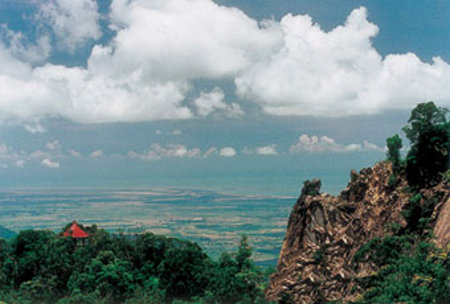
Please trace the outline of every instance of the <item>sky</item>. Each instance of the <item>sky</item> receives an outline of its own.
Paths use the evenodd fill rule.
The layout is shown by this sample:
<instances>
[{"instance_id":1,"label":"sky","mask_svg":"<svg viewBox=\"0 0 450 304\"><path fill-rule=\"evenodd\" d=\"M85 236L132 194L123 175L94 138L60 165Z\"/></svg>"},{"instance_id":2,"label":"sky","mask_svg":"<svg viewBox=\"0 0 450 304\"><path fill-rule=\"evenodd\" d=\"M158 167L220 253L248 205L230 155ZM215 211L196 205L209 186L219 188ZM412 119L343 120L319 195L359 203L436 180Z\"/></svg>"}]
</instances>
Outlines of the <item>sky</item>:
<instances>
[{"instance_id":1,"label":"sky","mask_svg":"<svg viewBox=\"0 0 450 304\"><path fill-rule=\"evenodd\" d=\"M216 0L0 0L0 189L70 187L192 187L250 194L297 195L304 179L322 178L324 190L336 193L347 183L350 169L360 169L385 158L385 138L401 132L414 105L431 99L444 108L450 106L450 5L449 1L360 1Z\"/></svg>"}]
</instances>

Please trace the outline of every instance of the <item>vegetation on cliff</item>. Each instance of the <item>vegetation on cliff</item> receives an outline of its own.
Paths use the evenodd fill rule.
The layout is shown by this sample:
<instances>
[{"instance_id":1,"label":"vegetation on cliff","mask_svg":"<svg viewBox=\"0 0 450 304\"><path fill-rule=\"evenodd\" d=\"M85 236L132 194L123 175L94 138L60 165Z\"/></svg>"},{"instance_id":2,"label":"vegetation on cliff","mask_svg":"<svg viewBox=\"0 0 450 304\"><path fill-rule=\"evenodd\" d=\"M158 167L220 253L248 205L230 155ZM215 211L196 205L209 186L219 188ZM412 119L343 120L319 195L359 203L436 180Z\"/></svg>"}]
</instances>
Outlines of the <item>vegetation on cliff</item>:
<instances>
[{"instance_id":1,"label":"vegetation on cliff","mask_svg":"<svg viewBox=\"0 0 450 304\"><path fill-rule=\"evenodd\" d=\"M412 303L416 304L443 303L450 298L450 263L449 248L438 248L433 244L428 242L432 235L431 218L439 199L435 197L425 197L422 189L431 187L446 178L449 166L450 125L446 118L447 110L437 107L432 101L418 105L412 112L408 124L403 129L411 145L404 162L401 158L400 151L402 147L402 140L397 134L387 139L387 158L392 164L393 172L389 180L392 187L397 180L399 174L405 175L408 181L411 196L402 213L405 220L404 228L397 225L391 225L391 233L384 237L372 239L361 247L354 257L355 262L373 262L379 270L375 273L358 280L365 291L358 303Z\"/></svg>"},{"instance_id":2,"label":"vegetation on cliff","mask_svg":"<svg viewBox=\"0 0 450 304\"><path fill-rule=\"evenodd\" d=\"M320 181L306 181L301 195L291 213L285 240L281 251L276 273L272 275L266 295L269 299L283 303L317 304L330 303L390 304L395 303L420 304L436 304L447 303L450 298L450 226L448 221L450 204L449 160L450 125L447 119L447 110L437 107L432 101L418 105L412 112L407 126L403 129L411 144L404 160L401 155L402 141L398 133L387 139L387 160L357 172L352 170L350 183L340 195L334 196L319 192ZM433 233L436 226L440 239L435 239Z\"/></svg>"},{"instance_id":3,"label":"vegetation on cliff","mask_svg":"<svg viewBox=\"0 0 450 304\"><path fill-rule=\"evenodd\" d=\"M380 271L359 281L366 291L359 303L407 303L416 304L443 303L450 298L450 248L438 248L433 244L427 242L432 235L431 218L439 199L435 197L427 197L422 194L421 189L430 187L445 179L449 168L450 124L446 119L447 109L438 108L433 102L419 104L413 111L407 125L403 130L411 144L405 162L401 160L399 151L402 146L401 140L398 135L387 139L388 152L387 156L392 165L394 179L401 173L405 174L410 186L411 197L402 214L406 222L404 227L393 227L392 234L381 238L374 238L362 246L354 257L356 262L366 261L374 263Z\"/></svg>"}]
</instances>

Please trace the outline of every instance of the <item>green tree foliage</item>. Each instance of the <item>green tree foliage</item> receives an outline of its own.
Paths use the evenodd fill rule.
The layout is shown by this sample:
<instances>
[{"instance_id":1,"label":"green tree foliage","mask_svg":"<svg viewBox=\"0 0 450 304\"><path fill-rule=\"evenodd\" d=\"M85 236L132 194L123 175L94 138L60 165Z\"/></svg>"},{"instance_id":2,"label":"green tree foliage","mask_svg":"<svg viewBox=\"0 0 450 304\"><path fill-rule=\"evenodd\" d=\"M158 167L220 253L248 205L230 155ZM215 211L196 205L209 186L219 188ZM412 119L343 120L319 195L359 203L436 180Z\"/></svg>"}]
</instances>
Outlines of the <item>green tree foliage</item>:
<instances>
[{"instance_id":1,"label":"green tree foliage","mask_svg":"<svg viewBox=\"0 0 450 304\"><path fill-rule=\"evenodd\" d=\"M407 223L405 230L405 232L410 233L414 233L422 236L428 227L431 219L431 216L437 203L437 199L434 197L427 199L423 198L421 194L415 194L409 201L406 207L402 213Z\"/></svg>"},{"instance_id":2,"label":"green tree foliage","mask_svg":"<svg viewBox=\"0 0 450 304\"><path fill-rule=\"evenodd\" d=\"M355 256L356 261L370 261L376 264L380 270L374 275L359 282L367 289L362 303L370 304L381 303L401 303L422 304L439 303L443 299L450 298L450 268L448 252L444 250L435 248L433 245L420 241L417 236L395 236L382 239L374 239L362 247Z\"/></svg>"},{"instance_id":3,"label":"green tree foliage","mask_svg":"<svg viewBox=\"0 0 450 304\"><path fill-rule=\"evenodd\" d=\"M240 271L248 269L250 269L252 265L251 264L251 260L252 250L248 241L248 237L244 234L241 239L240 243L236 257L237 266Z\"/></svg>"},{"instance_id":4,"label":"green tree foliage","mask_svg":"<svg viewBox=\"0 0 450 304\"><path fill-rule=\"evenodd\" d=\"M410 184L422 187L436 182L440 175L448 169L449 165L450 129L450 125L446 117L447 109L439 108L432 101L425 103L421 103L414 108L408 121L408 125L403 128L407 138L410 140L411 146L406 159L407 163L406 168L407 178Z\"/></svg>"},{"instance_id":5,"label":"green tree foliage","mask_svg":"<svg viewBox=\"0 0 450 304\"><path fill-rule=\"evenodd\" d=\"M251 260L251 249L247 237L243 237L235 254L224 253L217 262L209 258L197 244L190 242L147 233L127 236L123 233L111 234L96 227L83 227L92 234L83 244L50 231L39 231L29 230L23 231L10 241L0 240L0 300L9 303L167 303L179 301L192 301L200 303L265 303L263 292L267 282L268 274L255 266Z\"/></svg>"},{"instance_id":6,"label":"green tree foliage","mask_svg":"<svg viewBox=\"0 0 450 304\"><path fill-rule=\"evenodd\" d=\"M386 139L387 148L388 148L387 154L387 158L390 162L391 161L394 173L398 173L399 168L400 170L401 160L400 150L402 147L402 141L398 134L395 134L395 135Z\"/></svg>"}]
</instances>

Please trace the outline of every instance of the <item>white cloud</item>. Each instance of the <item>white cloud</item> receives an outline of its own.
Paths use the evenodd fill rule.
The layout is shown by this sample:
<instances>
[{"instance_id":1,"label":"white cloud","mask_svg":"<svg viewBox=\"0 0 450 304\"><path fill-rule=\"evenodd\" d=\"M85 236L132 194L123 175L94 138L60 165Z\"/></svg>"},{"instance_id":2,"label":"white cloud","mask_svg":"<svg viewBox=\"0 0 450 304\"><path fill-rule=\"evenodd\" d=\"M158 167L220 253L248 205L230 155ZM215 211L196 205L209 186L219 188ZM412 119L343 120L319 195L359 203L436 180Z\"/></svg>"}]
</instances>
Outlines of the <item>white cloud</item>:
<instances>
[{"instance_id":1,"label":"white cloud","mask_svg":"<svg viewBox=\"0 0 450 304\"><path fill-rule=\"evenodd\" d=\"M212 147L208 149L207 149L203 156L205 158L207 158L211 156L217 155L219 152L217 148L216 147Z\"/></svg>"},{"instance_id":2,"label":"white cloud","mask_svg":"<svg viewBox=\"0 0 450 304\"><path fill-rule=\"evenodd\" d=\"M26 62L33 63L38 63L42 62L49 57L51 50L50 40L47 35L43 35L37 38L35 44L29 42L26 36L24 36L22 32L16 32L9 29L7 25L1 23L0 28L0 41L4 41L8 46L9 51L16 57Z\"/></svg>"},{"instance_id":3,"label":"white cloud","mask_svg":"<svg viewBox=\"0 0 450 304\"><path fill-rule=\"evenodd\" d=\"M178 136L182 135L182 131L179 129L173 129L172 131L168 131L164 132L158 129L158 130L155 131L155 135L161 135L165 134L170 135Z\"/></svg>"},{"instance_id":4,"label":"white cloud","mask_svg":"<svg viewBox=\"0 0 450 304\"><path fill-rule=\"evenodd\" d=\"M164 147L158 144L153 144L148 150L141 153L138 153L134 151L129 151L127 155L132 158L137 158L146 161L155 160L159 160L165 158L195 158L201 156L201 151L199 148L195 148L189 149L185 145L177 144L170 144Z\"/></svg>"},{"instance_id":5,"label":"white cloud","mask_svg":"<svg viewBox=\"0 0 450 304\"><path fill-rule=\"evenodd\" d=\"M242 150L243 153L247 155L255 155L253 154L260 155L277 155L278 153L275 143L271 145L258 147L254 148L250 148L246 147Z\"/></svg>"},{"instance_id":6,"label":"white cloud","mask_svg":"<svg viewBox=\"0 0 450 304\"><path fill-rule=\"evenodd\" d=\"M301 15L293 16L289 14L282 18L279 25L284 37L283 46L275 50L270 58L260 61L235 79L239 96L257 101L267 113L277 115L294 115L339 116L376 113L392 109L410 109L420 101L434 100L445 106L450 104L450 65L436 56L431 64L425 63L412 53L392 55L383 58L372 45L372 39L378 34L378 27L367 20L366 8L359 8L351 12L345 24L327 32L323 31L318 24L313 23L309 16Z\"/></svg>"},{"instance_id":7,"label":"white cloud","mask_svg":"<svg viewBox=\"0 0 450 304\"><path fill-rule=\"evenodd\" d=\"M133 1L123 0L114 0L111 6L111 15L114 26L119 30L115 40L116 50L115 59L126 60L130 68L141 67L144 73L150 72L154 75L159 75L160 79L171 79L216 78L226 76L233 76L240 71L251 65L255 57L260 57L267 53L274 44L278 42L278 37L274 37L271 26L260 27L257 21L250 18L237 8L221 6L209 0L179 0L153 1L137 0Z\"/></svg>"},{"instance_id":8,"label":"white cloud","mask_svg":"<svg viewBox=\"0 0 450 304\"><path fill-rule=\"evenodd\" d=\"M23 151L19 152L17 152L12 148L3 143L0 143L0 160L8 161L15 161L25 155Z\"/></svg>"},{"instance_id":9,"label":"white cloud","mask_svg":"<svg viewBox=\"0 0 450 304\"><path fill-rule=\"evenodd\" d=\"M245 115L245 113L242 109L238 103L237 103L234 102L228 105L227 106L225 116L230 117L237 117Z\"/></svg>"},{"instance_id":10,"label":"white cloud","mask_svg":"<svg viewBox=\"0 0 450 304\"><path fill-rule=\"evenodd\" d=\"M46 152L41 150L37 150L29 154L29 158L34 159L38 159L49 158L53 156L48 152Z\"/></svg>"},{"instance_id":11,"label":"white cloud","mask_svg":"<svg viewBox=\"0 0 450 304\"><path fill-rule=\"evenodd\" d=\"M0 143L0 167L4 168L8 168L10 164L11 165L15 165L16 167L23 168L25 165L25 158L28 158L27 154L23 151L17 151L3 143Z\"/></svg>"},{"instance_id":12,"label":"white cloud","mask_svg":"<svg viewBox=\"0 0 450 304\"><path fill-rule=\"evenodd\" d=\"M79 158L81 155L81 153L75 150L71 149L68 150L68 151L70 155L71 156L75 158Z\"/></svg>"},{"instance_id":13,"label":"white cloud","mask_svg":"<svg viewBox=\"0 0 450 304\"><path fill-rule=\"evenodd\" d=\"M273 144L268 146L258 147L255 149L255 153L259 155L275 155L278 153L276 149L276 145Z\"/></svg>"},{"instance_id":14,"label":"white cloud","mask_svg":"<svg viewBox=\"0 0 450 304\"><path fill-rule=\"evenodd\" d=\"M59 150L61 149L61 145L58 140L54 140L53 142L48 142L46 145L47 149L52 150Z\"/></svg>"},{"instance_id":15,"label":"white cloud","mask_svg":"<svg viewBox=\"0 0 450 304\"><path fill-rule=\"evenodd\" d=\"M384 148L381 148L374 144L364 140L363 144L347 144L347 145L338 143L332 138L325 136L317 137L319 136L311 136L304 134L299 137L299 141L295 144L290 147L289 151L291 154L303 152L313 152L317 153L326 152L346 152L369 151L375 151L382 152Z\"/></svg>"},{"instance_id":16,"label":"white cloud","mask_svg":"<svg viewBox=\"0 0 450 304\"><path fill-rule=\"evenodd\" d=\"M219 156L228 157L233 157L237 154L234 148L230 147L225 147L221 149L219 154L221 155Z\"/></svg>"},{"instance_id":17,"label":"white cloud","mask_svg":"<svg viewBox=\"0 0 450 304\"><path fill-rule=\"evenodd\" d=\"M49 168L58 168L60 167L60 163L56 161L53 161L48 158L46 158L42 160L41 164L46 167Z\"/></svg>"},{"instance_id":18,"label":"white cloud","mask_svg":"<svg viewBox=\"0 0 450 304\"><path fill-rule=\"evenodd\" d=\"M103 156L104 155L102 150L94 150L90 155L91 158L102 158Z\"/></svg>"},{"instance_id":19,"label":"white cloud","mask_svg":"<svg viewBox=\"0 0 450 304\"><path fill-rule=\"evenodd\" d=\"M213 90L207 93L201 92L199 97L194 100L194 104L196 105L198 115L202 116L206 116L208 115L217 109L225 109L226 105L223 100L225 96L223 90L216 86Z\"/></svg>"},{"instance_id":20,"label":"white cloud","mask_svg":"<svg viewBox=\"0 0 450 304\"><path fill-rule=\"evenodd\" d=\"M28 124L24 125L24 129L29 132L33 134L43 133L47 132L46 131L45 127L37 123L38 124Z\"/></svg>"},{"instance_id":21,"label":"white cloud","mask_svg":"<svg viewBox=\"0 0 450 304\"><path fill-rule=\"evenodd\" d=\"M365 140L363 141L362 150L365 151L371 151L386 152L386 147L380 147L377 145L373 143L369 142Z\"/></svg>"},{"instance_id":22,"label":"white cloud","mask_svg":"<svg viewBox=\"0 0 450 304\"><path fill-rule=\"evenodd\" d=\"M224 102L225 95L222 89L218 87L216 87L209 92L201 92L199 97L194 100L194 103L196 107L197 113L200 116L207 116L212 113L216 111L221 112L230 117L240 116L244 114L238 103L228 104Z\"/></svg>"},{"instance_id":23,"label":"white cloud","mask_svg":"<svg viewBox=\"0 0 450 304\"><path fill-rule=\"evenodd\" d=\"M279 37L273 34L269 26L261 28L256 21L248 17L239 9L220 6L209 0L128 1L114 0L111 6L111 27L116 29L116 34L109 45L93 47L87 67L70 67L48 64L35 68L16 58L9 48L0 45L0 120L8 118L29 119L45 116L62 116L78 122L89 123L125 121L139 121L163 119L180 119L193 117L191 110L181 104L191 86L190 81L199 78L217 78L232 76L253 64L254 59L265 56ZM92 22L86 22L91 30L84 30L84 21L77 19L85 7L89 8L86 14L93 21L92 8L83 1L46 2L40 12L51 22L55 22L56 32L66 33L69 43L87 37L98 37ZM238 114L239 108L237 104L232 106L232 110ZM59 23L60 13L70 9L64 16Z\"/></svg>"},{"instance_id":24,"label":"white cloud","mask_svg":"<svg viewBox=\"0 0 450 304\"><path fill-rule=\"evenodd\" d=\"M98 11L97 2L92 0L79 0L75 1L69 0L47 0L40 4L38 10L37 19L44 24L49 25L57 37L60 46L65 48L72 52L78 47L82 46L88 39L97 39L101 37L101 30L98 22L100 18Z\"/></svg>"},{"instance_id":25,"label":"white cloud","mask_svg":"<svg viewBox=\"0 0 450 304\"><path fill-rule=\"evenodd\" d=\"M377 26L369 22L365 8L353 10L344 24L326 33L306 15L287 15L279 21L257 21L247 16L240 9L218 5L210 0L114 0L111 5L109 22L114 34L110 43L93 47L86 67L70 67L48 63L40 66L34 66L29 63L36 60L25 54L41 53L44 58L49 52L44 40L35 44L40 51L32 51L17 33L7 33L22 44L0 43L0 122L5 120L36 121L43 117L63 117L80 123L129 122L166 119L188 119L197 115L206 116L217 111L227 116L235 116L244 114L239 103L226 103L223 91L218 87L209 92L202 92L189 108L186 98L196 80L220 81L234 78L238 95L250 102L258 104L265 112L276 115L340 116L375 113L393 109L412 109L419 101L434 100L442 106L450 106L450 65L438 57L430 63L424 63L413 53L381 56L371 43L378 32ZM39 16L52 27L69 49L101 35L98 25L99 18L96 1L46 0L40 7Z\"/></svg>"}]
</instances>

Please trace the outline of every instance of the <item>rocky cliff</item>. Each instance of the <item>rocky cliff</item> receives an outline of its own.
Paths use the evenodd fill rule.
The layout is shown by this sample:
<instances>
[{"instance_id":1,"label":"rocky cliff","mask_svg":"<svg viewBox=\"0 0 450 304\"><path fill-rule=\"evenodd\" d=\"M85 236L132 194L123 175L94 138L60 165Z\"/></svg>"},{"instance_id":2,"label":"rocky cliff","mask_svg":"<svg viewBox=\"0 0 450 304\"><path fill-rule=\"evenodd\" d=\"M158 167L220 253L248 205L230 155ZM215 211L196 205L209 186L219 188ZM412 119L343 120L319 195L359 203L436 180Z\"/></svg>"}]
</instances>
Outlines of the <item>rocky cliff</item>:
<instances>
[{"instance_id":1,"label":"rocky cliff","mask_svg":"<svg viewBox=\"0 0 450 304\"><path fill-rule=\"evenodd\" d=\"M365 263L355 263L352 259L360 247L369 240L375 237L382 237L392 232L393 227L405 227L407 224L402 214L412 195L407 190L407 182L400 176L395 184L388 182L392 172L390 163L378 163L373 167L351 172L351 180L346 188L336 197L324 193L320 194L320 181L307 182L291 213L284 242L280 254L276 272L271 278L266 294L268 299L277 301L290 299L286 302L299 303L319 303L336 300L353 301L361 292L356 283L357 278L364 277L377 270L375 264ZM435 227L435 242L441 246L447 246L450 242L450 214L449 183L443 182L431 189L421 191L425 199L435 197L437 201L432 217L431 228Z\"/></svg>"}]
</instances>

